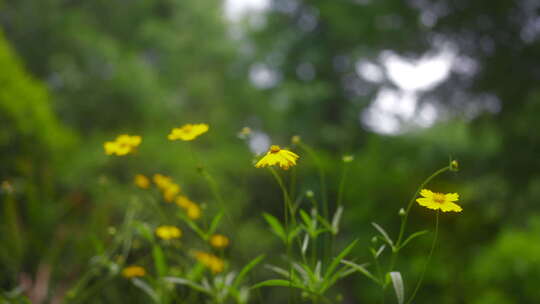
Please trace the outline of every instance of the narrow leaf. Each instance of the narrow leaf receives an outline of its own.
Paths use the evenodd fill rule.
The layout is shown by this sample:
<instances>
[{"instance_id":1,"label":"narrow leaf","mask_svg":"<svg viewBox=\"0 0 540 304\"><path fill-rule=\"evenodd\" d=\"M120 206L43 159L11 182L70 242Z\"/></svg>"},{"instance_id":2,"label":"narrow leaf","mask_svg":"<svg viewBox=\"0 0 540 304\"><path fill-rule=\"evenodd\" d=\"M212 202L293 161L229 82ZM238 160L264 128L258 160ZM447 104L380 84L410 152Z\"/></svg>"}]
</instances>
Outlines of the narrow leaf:
<instances>
[{"instance_id":1,"label":"narrow leaf","mask_svg":"<svg viewBox=\"0 0 540 304\"><path fill-rule=\"evenodd\" d=\"M208 230L208 233L206 234L210 235L214 234L218 227L220 223L223 216L223 212L219 212L212 220L212 221Z\"/></svg>"},{"instance_id":2,"label":"narrow leaf","mask_svg":"<svg viewBox=\"0 0 540 304\"><path fill-rule=\"evenodd\" d=\"M406 239L400 247L400 248L404 248L409 242L416 238L425 234L429 233L429 230L421 230L423 231L419 231L412 234Z\"/></svg>"},{"instance_id":3,"label":"narrow leaf","mask_svg":"<svg viewBox=\"0 0 540 304\"><path fill-rule=\"evenodd\" d=\"M161 277L165 276L165 275L167 271L167 267L164 255L162 249L158 245L154 245L152 249L152 255L158 276Z\"/></svg>"},{"instance_id":4,"label":"narrow leaf","mask_svg":"<svg viewBox=\"0 0 540 304\"><path fill-rule=\"evenodd\" d=\"M372 223L372 224L377 231L382 235L384 239L392 248L394 247L393 242L390 237L389 237L387 233L382 227L377 224L373 222Z\"/></svg>"},{"instance_id":5,"label":"narrow leaf","mask_svg":"<svg viewBox=\"0 0 540 304\"><path fill-rule=\"evenodd\" d=\"M369 264L362 264L360 265L353 262L351 261L343 260L340 262L361 273L367 277L375 282L375 283L380 284L379 280L369 271L364 267L368 265Z\"/></svg>"},{"instance_id":6,"label":"narrow leaf","mask_svg":"<svg viewBox=\"0 0 540 304\"><path fill-rule=\"evenodd\" d=\"M264 218L270 226L275 234L284 242L286 242L287 238L285 231L283 227L277 219L273 216L267 213L263 213Z\"/></svg>"},{"instance_id":7,"label":"narrow leaf","mask_svg":"<svg viewBox=\"0 0 540 304\"><path fill-rule=\"evenodd\" d=\"M332 231L334 235L338 234L339 230L339 225L343 211L344 210L343 206L339 206L336 211L332 219Z\"/></svg>"},{"instance_id":8,"label":"narrow leaf","mask_svg":"<svg viewBox=\"0 0 540 304\"><path fill-rule=\"evenodd\" d=\"M242 282L245 276L258 264L265 258L265 255L259 255L259 256L250 261L248 264L243 267L239 274L236 278L233 284L233 288L238 288L238 287Z\"/></svg>"},{"instance_id":9,"label":"narrow leaf","mask_svg":"<svg viewBox=\"0 0 540 304\"><path fill-rule=\"evenodd\" d=\"M404 302L404 286L402 277L400 272L390 272L390 275L396 295L398 302L398 304L403 304Z\"/></svg>"},{"instance_id":10,"label":"narrow leaf","mask_svg":"<svg viewBox=\"0 0 540 304\"><path fill-rule=\"evenodd\" d=\"M341 251L339 255L335 257L326 271L324 278L325 281L330 278L330 277L343 258L351 251L358 241L359 240L355 240L348 246L343 250Z\"/></svg>"},{"instance_id":11,"label":"narrow leaf","mask_svg":"<svg viewBox=\"0 0 540 304\"><path fill-rule=\"evenodd\" d=\"M272 286L289 287L302 288L302 287L287 280L273 279L271 280L267 280L256 284L251 287L251 289L254 289L266 286Z\"/></svg>"},{"instance_id":12,"label":"narrow leaf","mask_svg":"<svg viewBox=\"0 0 540 304\"><path fill-rule=\"evenodd\" d=\"M132 280L133 284L142 290L156 302L158 302L158 297L156 293L147 283L142 280L137 278L133 278Z\"/></svg>"},{"instance_id":13,"label":"narrow leaf","mask_svg":"<svg viewBox=\"0 0 540 304\"><path fill-rule=\"evenodd\" d=\"M165 277L164 280L171 283L188 286L197 291L209 294L211 293L211 291L200 285L190 280L184 278L172 277Z\"/></svg>"}]
</instances>

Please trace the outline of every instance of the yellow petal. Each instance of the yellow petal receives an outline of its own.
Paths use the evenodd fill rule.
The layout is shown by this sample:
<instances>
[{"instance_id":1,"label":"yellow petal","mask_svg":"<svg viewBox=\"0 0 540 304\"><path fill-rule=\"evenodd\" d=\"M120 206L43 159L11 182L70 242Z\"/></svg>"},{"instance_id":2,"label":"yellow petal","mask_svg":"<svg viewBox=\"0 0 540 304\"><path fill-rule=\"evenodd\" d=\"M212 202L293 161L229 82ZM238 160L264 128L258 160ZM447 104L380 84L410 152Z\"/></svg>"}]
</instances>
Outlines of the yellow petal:
<instances>
[{"instance_id":1,"label":"yellow petal","mask_svg":"<svg viewBox=\"0 0 540 304\"><path fill-rule=\"evenodd\" d=\"M459 194L457 193L447 193L449 194L445 194L445 200L451 202L457 201L459 198Z\"/></svg>"},{"instance_id":2,"label":"yellow petal","mask_svg":"<svg viewBox=\"0 0 540 304\"><path fill-rule=\"evenodd\" d=\"M423 189L420 191L420 195L425 196L423 197L429 198L433 196L433 192L427 189Z\"/></svg>"}]
</instances>

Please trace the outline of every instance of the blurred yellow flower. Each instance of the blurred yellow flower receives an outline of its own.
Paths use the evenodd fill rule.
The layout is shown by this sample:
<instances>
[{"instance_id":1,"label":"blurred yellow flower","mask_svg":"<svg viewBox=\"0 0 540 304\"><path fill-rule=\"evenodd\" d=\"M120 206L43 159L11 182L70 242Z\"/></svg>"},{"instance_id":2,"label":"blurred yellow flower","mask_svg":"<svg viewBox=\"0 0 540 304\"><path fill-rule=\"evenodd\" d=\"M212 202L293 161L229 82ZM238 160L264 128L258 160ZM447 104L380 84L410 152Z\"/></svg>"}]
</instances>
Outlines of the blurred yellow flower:
<instances>
[{"instance_id":1,"label":"blurred yellow flower","mask_svg":"<svg viewBox=\"0 0 540 304\"><path fill-rule=\"evenodd\" d=\"M296 160L300 157L293 152L285 149L281 149L278 145L272 145L270 149L265 156L258 161L255 165L257 168L269 166L278 165L283 169L287 170L291 166L296 165Z\"/></svg>"},{"instance_id":2,"label":"blurred yellow flower","mask_svg":"<svg viewBox=\"0 0 540 304\"><path fill-rule=\"evenodd\" d=\"M251 128L247 127L243 127L239 133L237 134L240 139L245 139L249 137L252 132Z\"/></svg>"},{"instance_id":3,"label":"blurred yellow flower","mask_svg":"<svg viewBox=\"0 0 540 304\"><path fill-rule=\"evenodd\" d=\"M143 276L147 273L146 272L144 268L140 266L132 265L134 266L129 266L124 268L122 271L122 276L124 276L126 278L142 277Z\"/></svg>"},{"instance_id":4,"label":"blurred yellow flower","mask_svg":"<svg viewBox=\"0 0 540 304\"><path fill-rule=\"evenodd\" d=\"M179 238L182 236L182 231L178 228L174 226L168 226L164 225L166 226L161 226L157 227L155 232L157 236L161 238L161 239L168 240L172 239Z\"/></svg>"},{"instance_id":5,"label":"blurred yellow flower","mask_svg":"<svg viewBox=\"0 0 540 304\"><path fill-rule=\"evenodd\" d=\"M104 143L104 147L106 155L111 155L116 154L114 155L121 156L126 155L136 150L136 149L140 144L143 139L139 136L132 136L125 134L119 136L113 141L109 141Z\"/></svg>"},{"instance_id":6,"label":"blurred yellow flower","mask_svg":"<svg viewBox=\"0 0 540 304\"><path fill-rule=\"evenodd\" d=\"M211 245L212 246L216 248L221 249L228 247L229 243L229 239L224 235L220 234L214 234L210 237L209 241Z\"/></svg>"},{"instance_id":7,"label":"blurred yellow flower","mask_svg":"<svg viewBox=\"0 0 540 304\"><path fill-rule=\"evenodd\" d=\"M296 135L292 136L291 140L292 144L299 144L301 141L301 137L299 135Z\"/></svg>"},{"instance_id":8,"label":"blurred yellow flower","mask_svg":"<svg viewBox=\"0 0 540 304\"><path fill-rule=\"evenodd\" d=\"M461 212L462 210L461 206L453 203L459 199L459 195L456 193L450 193L446 194L440 193L435 193L427 189L423 189L419 194L424 197L416 199L419 205L423 206L430 209L436 210L440 209L444 212L452 211L457 212Z\"/></svg>"},{"instance_id":9,"label":"blurred yellow flower","mask_svg":"<svg viewBox=\"0 0 540 304\"><path fill-rule=\"evenodd\" d=\"M180 187L176 184L173 183L173 184L168 185L167 187L163 189L163 193L164 199L166 202L172 202L180 192Z\"/></svg>"},{"instance_id":10,"label":"blurred yellow flower","mask_svg":"<svg viewBox=\"0 0 540 304\"><path fill-rule=\"evenodd\" d=\"M141 174L137 174L134 178L134 184L138 187L142 189L148 189L150 186L150 181L146 176Z\"/></svg>"},{"instance_id":11,"label":"blurred yellow flower","mask_svg":"<svg viewBox=\"0 0 540 304\"><path fill-rule=\"evenodd\" d=\"M181 190L180 186L173 182L171 178L170 177L159 174L154 174L153 179L153 180L156 185L161 191L163 194L164 200L167 202L173 202L176 197L181 191Z\"/></svg>"},{"instance_id":12,"label":"blurred yellow flower","mask_svg":"<svg viewBox=\"0 0 540 304\"><path fill-rule=\"evenodd\" d=\"M184 209L186 213L189 218L195 220L200 218L201 216L201 210L199 206L195 203L185 196L179 195L181 196L176 197L175 203L180 207Z\"/></svg>"},{"instance_id":13,"label":"blurred yellow flower","mask_svg":"<svg viewBox=\"0 0 540 304\"><path fill-rule=\"evenodd\" d=\"M200 135L207 132L209 128L208 124L187 124L179 128L173 128L171 132L168 136L168 140L179 140L190 141L194 139Z\"/></svg>"},{"instance_id":14,"label":"blurred yellow flower","mask_svg":"<svg viewBox=\"0 0 540 304\"><path fill-rule=\"evenodd\" d=\"M224 269L224 261L218 257L212 254L199 251L195 251L195 258L201 263L207 267L215 274L222 272Z\"/></svg>"}]
</instances>

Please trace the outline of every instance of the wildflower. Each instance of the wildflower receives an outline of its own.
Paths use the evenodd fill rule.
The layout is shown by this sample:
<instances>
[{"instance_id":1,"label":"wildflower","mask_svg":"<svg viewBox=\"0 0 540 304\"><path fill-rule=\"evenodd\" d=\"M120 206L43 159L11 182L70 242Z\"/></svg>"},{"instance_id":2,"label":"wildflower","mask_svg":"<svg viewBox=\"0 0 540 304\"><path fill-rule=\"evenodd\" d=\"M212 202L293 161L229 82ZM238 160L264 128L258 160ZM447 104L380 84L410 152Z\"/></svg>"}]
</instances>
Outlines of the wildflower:
<instances>
[{"instance_id":1,"label":"wildflower","mask_svg":"<svg viewBox=\"0 0 540 304\"><path fill-rule=\"evenodd\" d=\"M146 176L141 174L137 174L134 178L134 184L138 187L142 189L148 189L150 186L150 181Z\"/></svg>"},{"instance_id":2,"label":"wildflower","mask_svg":"<svg viewBox=\"0 0 540 304\"><path fill-rule=\"evenodd\" d=\"M187 124L179 128L173 128L171 132L168 136L168 140L177 140L190 141L194 139L200 135L207 132L209 130L209 126L206 124Z\"/></svg>"},{"instance_id":3,"label":"wildflower","mask_svg":"<svg viewBox=\"0 0 540 304\"><path fill-rule=\"evenodd\" d=\"M191 205L186 209L187 214L189 218L195 220L200 218L201 216L201 210L199 206L195 204Z\"/></svg>"},{"instance_id":4,"label":"wildflower","mask_svg":"<svg viewBox=\"0 0 540 304\"><path fill-rule=\"evenodd\" d=\"M222 272L224 269L224 261L218 257L212 254L199 251L195 251L195 258L201 263L207 267L215 274Z\"/></svg>"},{"instance_id":5,"label":"wildflower","mask_svg":"<svg viewBox=\"0 0 540 304\"><path fill-rule=\"evenodd\" d=\"M153 175L153 180L157 187L161 189L172 183L172 182L171 178L158 173Z\"/></svg>"},{"instance_id":6,"label":"wildflower","mask_svg":"<svg viewBox=\"0 0 540 304\"><path fill-rule=\"evenodd\" d=\"M174 226L160 226L155 230L156 235L162 239L167 240L178 238L180 238L182 234L182 231L178 228Z\"/></svg>"},{"instance_id":7,"label":"wildflower","mask_svg":"<svg viewBox=\"0 0 540 304\"><path fill-rule=\"evenodd\" d=\"M285 149L281 149L278 145L272 145L270 149L265 156L258 161L255 165L257 168L269 166L278 165L283 169L287 170L291 166L296 165L296 160L300 157L293 152Z\"/></svg>"},{"instance_id":8,"label":"wildflower","mask_svg":"<svg viewBox=\"0 0 540 304\"><path fill-rule=\"evenodd\" d=\"M301 137L299 135L296 135L292 136L291 140L292 144L299 144L301 141Z\"/></svg>"},{"instance_id":9,"label":"wildflower","mask_svg":"<svg viewBox=\"0 0 540 304\"><path fill-rule=\"evenodd\" d=\"M143 267L134 265L133 266L125 267L122 271L122 276L129 279L130 278L141 277L145 275L146 273L145 269Z\"/></svg>"},{"instance_id":10,"label":"wildflower","mask_svg":"<svg viewBox=\"0 0 540 304\"><path fill-rule=\"evenodd\" d=\"M345 163L349 163L353 161L354 160L354 156L352 155L345 155L342 157L342 161Z\"/></svg>"},{"instance_id":11,"label":"wildflower","mask_svg":"<svg viewBox=\"0 0 540 304\"><path fill-rule=\"evenodd\" d=\"M172 183L163 189L163 193L164 199L166 202L172 202L176 196L180 193L180 189L179 185Z\"/></svg>"},{"instance_id":12,"label":"wildflower","mask_svg":"<svg viewBox=\"0 0 540 304\"><path fill-rule=\"evenodd\" d=\"M222 249L228 247L229 243L229 239L225 236L221 234L214 234L210 237L209 241L212 246L218 249Z\"/></svg>"},{"instance_id":13,"label":"wildflower","mask_svg":"<svg viewBox=\"0 0 540 304\"><path fill-rule=\"evenodd\" d=\"M175 203L180 207L184 209L190 219L196 220L196 219L200 218L201 214L201 210L199 206L188 198L186 196L180 195L175 199Z\"/></svg>"},{"instance_id":14,"label":"wildflower","mask_svg":"<svg viewBox=\"0 0 540 304\"><path fill-rule=\"evenodd\" d=\"M106 155L111 155L116 154L114 155L121 156L126 155L134 151L135 151L136 147L140 145L142 138L139 136L132 136L125 134L119 136L113 141L109 141L104 143L104 147Z\"/></svg>"},{"instance_id":15,"label":"wildflower","mask_svg":"<svg viewBox=\"0 0 540 304\"><path fill-rule=\"evenodd\" d=\"M243 127L239 133L237 134L240 139L244 139L248 138L248 137L252 132L251 128L247 127Z\"/></svg>"},{"instance_id":16,"label":"wildflower","mask_svg":"<svg viewBox=\"0 0 540 304\"><path fill-rule=\"evenodd\" d=\"M426 207L430 209L436 210L440 209L444 212L452 211L457 212L461 212L462 208L458 205L453 203L459 199L459 195L456 193L450 193L446 194L440 193L435 193L427 189L423 189L420 193L423 197L416 200L420 205Z\"/></svg>"}]
</instances>

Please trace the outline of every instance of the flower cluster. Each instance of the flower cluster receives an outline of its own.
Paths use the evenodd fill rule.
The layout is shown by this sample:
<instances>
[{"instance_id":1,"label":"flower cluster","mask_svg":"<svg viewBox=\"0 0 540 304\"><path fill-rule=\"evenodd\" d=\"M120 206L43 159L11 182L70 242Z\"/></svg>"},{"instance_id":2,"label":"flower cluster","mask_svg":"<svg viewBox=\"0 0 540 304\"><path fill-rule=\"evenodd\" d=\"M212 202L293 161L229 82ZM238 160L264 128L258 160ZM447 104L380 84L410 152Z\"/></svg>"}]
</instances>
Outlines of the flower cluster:
<instances>
[{"instance_id":1,"label":"flower cluster","mask_svg":"<svg viewBox=\"0 0 540 304\"><path fill-rule=\"evenodd\" d=\"M186 213L189 218L195 220L201 217L201 210L199 206L188 198L188 197L181 195L176 198L175 203L180 207L184 209Z\"/></svg>"},{"instance_id":2,"label":"flower cluster","mask_svg":"<svg viewBox=\"0 0 540 304\"><path fill-rule=\"evenodd\" d=\"M159 174L154 174L153 178L154 182L156 185L161 191L166 202L173 202L173 201L177 195L181 192L181 189L179 185L173 182L173 181L170 177Z\"/></svg>"},{"instance_id":3,"label":"flower cluster","mask_svg":"<svg viewBox=\"0 0 540 304\"><path fill-rule=\"evenodd\" d=\"M179 128L173 128L167 138L172 141L177 140L189 141L193 140L200 135L205 133L209 130L209 126L203 123L201 124L187 124Z\"/></svg>"},{"instance_id":4,"label":"flower cluster","mask_svg":"<svg viewBox=\"0 0 540 304\"><path fill-rule=\"evenodd\" d=\"M197 260L212 271L212 273L216 274L222 272L224 269L224 261L220 258L210 253L208 253L200 251L195 251L194 253Z\"/></svg>"},{"instance_id":5,"label":"flower cluster","mask_svg":"<svg viewBox=\"0 0 540 304\"><path fill-rule=\"evenodd\" d=\"M165 226L160 226L156 228L155 232L157 236L161 238L161 239L168 240L179 238L182 236L182 231L178 228L174 226L170 226L164 225Z\"/></svg>"},{"instance_id":6,"label":"flower cluster","mask_svg":"<svg viewBox=\"0 0 540 304\"><path fill-rule=\"evenodd\" d=\"M109 141L104 143L104 147L106 155L114 155L121 156L126 155L135 151L142 141L142 138L139 136L132 136L125 134L119 136L113 141Z\"/></svg>"}]
</instances>

